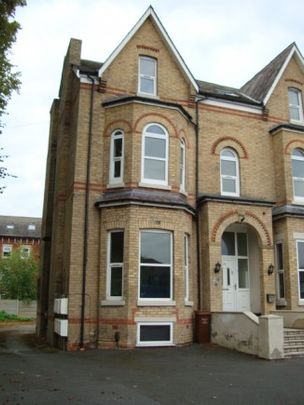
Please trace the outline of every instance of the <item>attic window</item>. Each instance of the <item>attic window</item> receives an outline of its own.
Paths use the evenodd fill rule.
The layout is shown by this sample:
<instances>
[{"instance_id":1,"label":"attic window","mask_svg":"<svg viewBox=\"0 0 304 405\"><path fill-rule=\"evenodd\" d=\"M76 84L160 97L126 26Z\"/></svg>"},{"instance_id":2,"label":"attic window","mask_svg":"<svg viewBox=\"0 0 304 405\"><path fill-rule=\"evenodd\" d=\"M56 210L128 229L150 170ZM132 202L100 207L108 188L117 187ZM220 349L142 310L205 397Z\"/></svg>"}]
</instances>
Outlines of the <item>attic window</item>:
<instances>
[{"instance_id":1,"label":"attic window","mask_svg":"<svg viewBox=\"0 0 304 405\"><path fill-rule=\"evenodd\" d=\"M148 57L141 56L139 59L139 71L138 86L138 90L140 94L156 96L156 65L157 63L155 59Z\"/></svg>"},{"instance_id":2,"label":"attic window","mask_svg":"<svg viewBox=\"0 0 304 405\"><path fill-rule=\"evenodd\" d=\"M289 113L290 120L297 121L303 121L303 117L302 96L302 92L295 88L290 88L289 87L288 92Z\"/></svg>"},{"instance_id":3,"label":"attic window","mask_svg":"<svg viewBox=\"0 0 304 405\"><path fill-rule=\"evenodd\" d=\"M8 224L10 225L6 225L6 228L9 229L14 229L14 225Z\"/></svg>"},{"instance_id":4,"label":"attic window","mask_svg":"<svg viewBox=\"0 0 304 405\"><path fill-rule=\"evenodd\" d=\"M37 225L32 224L28 225L28 230L36 230L36 226Z\"/></svg>"}]
</instances>

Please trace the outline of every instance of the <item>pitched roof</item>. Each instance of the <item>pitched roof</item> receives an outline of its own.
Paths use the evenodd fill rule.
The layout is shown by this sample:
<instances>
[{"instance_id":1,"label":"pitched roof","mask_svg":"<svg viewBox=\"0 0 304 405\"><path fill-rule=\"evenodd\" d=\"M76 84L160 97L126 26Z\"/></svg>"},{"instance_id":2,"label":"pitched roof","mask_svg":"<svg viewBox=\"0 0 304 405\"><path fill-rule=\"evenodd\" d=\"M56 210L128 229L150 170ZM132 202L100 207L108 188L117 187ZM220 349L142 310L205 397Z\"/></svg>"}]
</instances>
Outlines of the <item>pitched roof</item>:
<instances>
[{"instance_id":1,"label":"pitched roof","mask_svg":"<svg viewBox=\"0 0 304 405\"><path fill-rule=\"evenodd\" d=\"M147 10L131 30L122 41L110 55L103 65L100 67L99 74L101 77L103 73L113 61L120 52L129 41L135 34L148 18L150 18L154 26L158 31L166 43L169 49L172 53L176 59L185 75L193 85L196 91L198 91L198 86L192 74L169 36L157 15L154 10L152 6L149 6Z\"/></svg>"},{"instance_id":2,"label":"pitched roof","mask_svg":"<svg viewBox=\"0 0 304 405\"><path fill-rule=\"evenodd\" d=\"M0 236L3 237L31 238L34 239L40 238L41 234L41 218L31 217L4 216L0 216Z\"/></svg>"},{"instance_id":3,"label":"pitched roof","mask_svg":"<svg viewBox=\"0 0 304 405\"><path fill-rule=\"evenodd\" d=\"M277 56L265 67L255 75L255 76L242 86L240 90L247 95L265 104L268 100L277 82L283 73L288 63L293 55L296 54L303 64L303 58L294 42L286 48Z\"/></svg>"},{"instance_id":4,"label":"pitched roof","mask_svg":"<svg viewBox=\"0 0 304 405\"><path fill-rule=\"evenodd\" d=\"M247 104L260 105L260 102L245 94L240 90L236 88L216 84L204 81L197 80L199 87L199 94L213 97Z\"/></svg>"}]
</instances>

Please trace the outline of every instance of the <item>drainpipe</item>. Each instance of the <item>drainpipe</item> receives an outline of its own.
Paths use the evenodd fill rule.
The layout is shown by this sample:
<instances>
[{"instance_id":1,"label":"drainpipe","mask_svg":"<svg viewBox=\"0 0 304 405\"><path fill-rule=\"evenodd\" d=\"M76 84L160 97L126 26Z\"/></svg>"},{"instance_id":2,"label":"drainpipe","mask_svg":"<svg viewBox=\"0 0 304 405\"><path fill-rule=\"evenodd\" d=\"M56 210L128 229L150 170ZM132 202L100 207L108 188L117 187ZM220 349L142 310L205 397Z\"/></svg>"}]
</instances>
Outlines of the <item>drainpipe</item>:
<instances>
[{"instance_id":1,"label":"drainpipe","mask_svg":"<svg viewBox=\"0 0 304 405\"><path fill-rule=\"evenodd\" d=\"M80 335L80 349L84 351L84 330L85 308L86 284L87 263L88 255L88 239L89 217L88 213L89 203L89 185L90 181L91 161L92 134L93 114L94 88L95 79L89 75L86 77L92 82L91 89L90 101L89 120L88 139L87 156L86 179L85 197L84 220L84 232L83 255L83 261L82 282L81 305L81 312Z\"/></svg>"},{"instance_id":2,"label":"drainpipe","mask_svg":"<svg viewBox=\"0 0 304 405\"><path fill-rule=\"evenodd\" d=\"M200 246L200 232L199 211L198 207L199 193L199 129L200 131L199 122L199 103L206 98L204 97L198 97L195 99L196 107L196 123L195 127L196 141L196 154L195 159L196 165L195 176L196 182L195 186L196 192L196 233L197 267L197 274L198 296L198 310L201 310L201 276L200 271L201 273Z\"/></svg>"}]
</instances>

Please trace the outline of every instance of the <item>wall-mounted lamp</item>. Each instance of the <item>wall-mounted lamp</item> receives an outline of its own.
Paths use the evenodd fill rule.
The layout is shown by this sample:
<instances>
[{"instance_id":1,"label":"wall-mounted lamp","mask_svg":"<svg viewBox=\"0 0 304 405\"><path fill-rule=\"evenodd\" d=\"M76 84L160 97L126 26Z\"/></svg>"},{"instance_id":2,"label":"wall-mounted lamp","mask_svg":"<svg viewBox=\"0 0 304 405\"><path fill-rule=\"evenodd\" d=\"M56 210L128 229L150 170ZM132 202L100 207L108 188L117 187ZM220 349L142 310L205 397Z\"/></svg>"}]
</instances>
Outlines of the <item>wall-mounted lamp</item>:
<instances>
[{"instance_id":1,"label":"wall-mounted lamp","mask_svg":"<svg viewBox=\"0 0 304 405\"><path fill-rule=\"evenodd\" d=\"M274 265L272 264L270 264L268 268L268 275L272 275L274 271Z\"/></svg>"},{"instance_id":2,"label":"wall-mounted lamp","mask_svg":"<svg viewBox=\"0 0 304 405\"><path fill-rule=\"evenodd\" d=\"M221 264L218 262L215 264L214 271L216 273L220 272L221 268Z\"/></svg>"}]
</instances>

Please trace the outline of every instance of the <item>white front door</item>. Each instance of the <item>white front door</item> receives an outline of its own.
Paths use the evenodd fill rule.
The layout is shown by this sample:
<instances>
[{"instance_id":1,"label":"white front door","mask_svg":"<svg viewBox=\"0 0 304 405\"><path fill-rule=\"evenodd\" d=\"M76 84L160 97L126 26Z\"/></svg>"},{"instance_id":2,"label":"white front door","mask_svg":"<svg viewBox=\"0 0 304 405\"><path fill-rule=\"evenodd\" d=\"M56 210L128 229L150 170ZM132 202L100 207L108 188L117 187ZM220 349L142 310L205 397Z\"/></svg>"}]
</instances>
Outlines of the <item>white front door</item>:
<instances>
[{"instance_id":1,"label":"white front door","mask_svg":"<svg viewBox=\"0 0 304 405\"><path fill-rule=\"evenodd\" d=\"M249 275L248 258L247 235L244 233L228 232L224 232L222 242L222 258L223 280L223 311L250 311L250 296Z\"/></svg>"}]
</instances>

